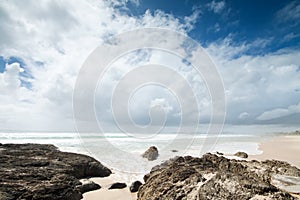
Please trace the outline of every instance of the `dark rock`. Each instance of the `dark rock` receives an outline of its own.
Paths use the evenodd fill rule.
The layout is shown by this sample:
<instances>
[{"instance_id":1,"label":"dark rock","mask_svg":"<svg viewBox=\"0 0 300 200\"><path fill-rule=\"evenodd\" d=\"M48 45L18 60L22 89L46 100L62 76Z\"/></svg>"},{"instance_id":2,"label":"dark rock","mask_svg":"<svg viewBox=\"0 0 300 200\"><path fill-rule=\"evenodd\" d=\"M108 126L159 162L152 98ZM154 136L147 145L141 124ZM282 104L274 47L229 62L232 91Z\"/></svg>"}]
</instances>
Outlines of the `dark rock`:
<instances>
[{"instance_id":1,"label":"dark rock","mask_svg":"<svg viewBox=\"0 0 300 200\"><path fill-rule=\"evenodd\" d=\"M78 200L82 198L82 193L84 189L80 189L81 184L79 179L86 178L93 176L103 177L111 175L111 171L95 159L85 155L63 152L59 151L54 145L40 144L2 144L0 152L0 200L6 200L13 199L32 200L41 199L48 200L52 199L61 200Z\"/></svg>"},{"instance_id":2,"label":"dark rock","mask_svg":"<svg viewBox=\"0 0 300 200\"><path fill-rule=\"evenodd\" d=\"M97 190L101 188L101 186L97 184L92 181L85 179L86 180L82 180L82 185L77 186L77 187L81 193L89 192L90 191Z\"/></svg>"},{"instance_id":3,"label":"dark rock","mask_svg":"<svg viewBox=\"0 0 300 200\"><path fill-rule=\"evenodd\" d=\"M233 155L241 158L248 158L248 154L244 152L238 152Z\"/></svg>"},{"instance_id":4,"label":"dark rock","mask_svg":"<svg viewBox=\"0 0 300 200\"><path fill-rule=\"evenodd\" d=\"M178 150L171 150L171 152L178 152Z\"/></svg>"},{"instance_id":5,"label":"dark rock","mask_svg":"<svg viewBox=\"0 0 300 200\"><path fill-rule=\"evenodd\" d=\"M217 151L216 154L219 155L225 155L222 153Z\"/></svg>"},{"instance_id":6,"label":"dark rock","mask_svg":"<svg viewBox=\"0 0 300 200\"><path fill-rule=\"evenodd\" d=\"M136 181L132 183L130 187L130 192L135 193L133 192L137 192L139 188L142 184L140 181Z\"/></svg>"},{"instance_id":7,"label":"dark rock","mask_svg":"<svg viewBox=\"0 0 300 200\"><path fill-rule=\"evenodd\" d=\"M117 183L113 183L108 189L122 189L126 187L127 187L126 183L125 183L115 182Z\"/></svg>"},{"instance_id":8,"label":"dark rock","mask_svg":"<svg viewBox=\"0 0 300 200\"><path fill-rule=\"evenodd\" d=\"M158 150L155 146L151 146L150 148L149 146L149 149L145 151L142 155L142 157L146 158L150 161L156 160L159 154L158 155Z\"/></svg>"},{"instance_id":9,"label":"dark rock","mask_svg":"<svg viewBox=\"0 0 300 200\"><path fill-rule=\"evenodd\" d=\"M294 177L300 177L300 170L284 162L278 161L265 161L263 162L228 159L224 157L208 153L199 158L189 156L173 158L153 168L150 173L144 176L145 184L141 185L138 191L138 200L177 199L188 200L205 199L211 199L215 200L224 199L270 199L289 200L296 199L291 194L277 187L273 184L274 178L273 174L280 174L285 176L275 176L276 180L280 179L298 184L298 180Z\"/></svg>"}]
</instances>

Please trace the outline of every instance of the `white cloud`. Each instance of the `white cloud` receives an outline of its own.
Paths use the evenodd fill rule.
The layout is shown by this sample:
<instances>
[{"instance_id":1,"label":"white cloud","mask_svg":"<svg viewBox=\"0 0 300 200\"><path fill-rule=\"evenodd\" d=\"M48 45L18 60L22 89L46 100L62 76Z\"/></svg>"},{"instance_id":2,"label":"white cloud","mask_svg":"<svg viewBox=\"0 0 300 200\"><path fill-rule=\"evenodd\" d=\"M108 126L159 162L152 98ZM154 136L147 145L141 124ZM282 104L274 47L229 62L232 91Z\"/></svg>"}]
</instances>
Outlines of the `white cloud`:
<instances>
[{"instance_id":1,"label":"white cloud","mask_svg":"<svg viewBox=\"0 0 300 200\"><path fill-rule=\"evenodd\" d=\"M80 68L87 56L104 40L111 35L142 27L164 27L184 33L188 30L193 28L193 22L197 17L197 12L186 19L186 24L181 23L172 15L159 11L152 12L146 11L144 15L137 17L129 16L109 6L123 1L66 1L46 0L37 4L34 0L23 2L11 0L13 1L0 1L0 21L1 25L0 54L6 58L12 56L21 58L26 65L26 71L30 72L33 77L30 81L32 85L31 90L21 86L20 78L18 74L21 69L17 63L7 67L6 72L0 73L0 77L2 97L0 101L2 117L0 121L2 129L8 129L59 130L74 130L74 123L72 117L72 94L76 78ZM139 0L131 2L138 4Z\"/></svg>"},{"instance_id":2,"label":"white cloud","mask_svg":"<svg viewBox=\"0 0 300 200\"><path fill-rule=\"evenodd\" d=\"M165 112L169 112L173 110L173 107L169 105L168 101L166 99L162 98L156 98L150 102L150 107L152 108L157 107L161 107Z\"/></svg>"},{"instance_id":3,"label":"white cloud","mask_svg":"<svg viewBox=\"0 0 300 200\"><path fill-rule=\"evenodd\" d=\"M287 116L293 114L295 114L300 113L300 101L298 104L294 105L290 105L289 107L285 108L278 108L271 110L267 111L263 113L259 116L256 118L259 120L267 120L274 119Z\"/></svg>"},{"instance_id":4,"label":"white cloud","mask_svg":"<svg viewBox=\"0 0 300 200\"><path fill-rule=\"evenodd\" d=\"M210 3L206 5L209 7L210 11L211 10L215 13L220 13L225 7L225 1L221 1L217 2L218 1L213 1Z\"/></svg>"},{"instance_id":5,"label":"white cloud","mask_svg":"<svg viewBox=\"0 0 300 200\"><path fill-rule=\"evenodd\" d=\"M227 122L232 123L242 120L241 113L247 112L249 116L243 119L245 123L255 123L257 116L266 111L271 109L278 108L287 107L294 104L295 100L300 102L299 90L300 74L299 72L300 60L298 59L300 55L300 51L296 49L282 49L276 52L264 54L265 55L248 55L244 53L249 49L256 48L261 43L266 43L262 40L257 40L251 43L244 43L240 45L237 45L226 37L224 41L219 41L208 46L207 50L218 67L225 84L227 107Z\"/></svg>"},{"instance_id":6,"label":"white cloud","mask_svg":"<svg viewBox=\"0 0 300 200\"><path fill-rule=\"evenodd\" d=\"M1 1L0 6L0 54L7 58L11 56L22 58L26 64L25 69L34 77L29 81L32 85L31 89L21 86L20 73L22 69L18 63L6 66L6 71L0 74L0 124L2 129L41 130L74 130L74 123L72 117L72 94L76 78L82 64L89 54L105 39L111 35L142 27L163 27L179 31L185 34L192 29L199 16L199 11L195 11L192 15L184 18L186 23L181 23L175 16L159 11L152 12L146 11L143 16L135 17L122 14L107 5L107 1L44 1L38 5L34 0L23 2L11 0L12 1ZM230 35L226 39L211 43L206 49L218 67L224 80L227 98L227 115L231 122L237 119L244 120L250 120L268 110L275 108L280 109L274 112L278 115L291 114L295 108L292 106L295 99L300 101L299 96L299 91L300 74L298 70L300 65L300 51L287 49L264 55L248 55L244 54L250 49L268 45L273 39L258 39L250 43L244 43L236 44ZM148 58L148 54L142 54L152 62L166 64L176 67L191 84L199 101L199 108L202 119L210 115L211 109L209 95L204 83L195 73L179 67L177 60L170 56L163 54L153 54ZM142 107L148 107L159 102L177 119L178 108L177 101L162 93L153 100L151 95L158 94L157 90L153 90L146 96L138 100L135 108L138 117L148 115ZM122 66L113 71L105 80L104 88L111 88L124 72L130 68L130 63L123 62ZM209 6L214 12L219 13L226 7L225 2L219 2L213 1ZM122 4L122 0L112 2ZM191 111L191 118L195 112ZM136 63L141 60L132 60ZM265 116L270 114L261 114Z\"/></svg>"},{"instance_id":7,"label":"white cloud","mask_svg":"<svg viewBox=\"0 0 300 200\"><path fill-rule=\"evenodd\" d=\"M249 117L249 113L247 112L244 112L240 113L240 114L238 118L241 119L245 119Z\"/></svg>"},{"instance_id":8,"label":"white cloud","mask_svg":"<svg viewBox=\"0 0 300 200\"><path fill-rule=\"evenodd\" d=\"M291 2L286 5L286 6L279 10L276 14L276 18L275 18L277 23L281 23L290 22L292 26L296 26L299 24L300 18L300 5L299 1L291 1Z\"/></svg>"}]
</instances>

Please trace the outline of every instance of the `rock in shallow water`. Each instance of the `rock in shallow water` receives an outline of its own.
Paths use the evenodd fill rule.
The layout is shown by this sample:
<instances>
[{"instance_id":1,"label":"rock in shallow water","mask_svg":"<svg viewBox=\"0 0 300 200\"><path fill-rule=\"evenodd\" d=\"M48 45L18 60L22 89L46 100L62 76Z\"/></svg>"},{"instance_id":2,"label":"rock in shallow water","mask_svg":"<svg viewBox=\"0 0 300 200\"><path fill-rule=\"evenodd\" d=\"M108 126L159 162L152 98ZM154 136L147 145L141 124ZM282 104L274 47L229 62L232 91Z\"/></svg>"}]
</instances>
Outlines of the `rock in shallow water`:
<instances>
[{"instance_id":1,"label":"rock in shallow water","mask_svg":"<svg viewBox=\"0 0 300 200\"><path fill-rule=\"evenodd\" d=\"M108 188L109 190L112 189L122 189L127 187L126 183L123 183L117 182L115 183L114 183Z\"/></svg>"},{"instance_id":2,"label":"rock in shallow water","mask_svg":"<svg viewBox=\"0 0 300 200\"><path fill-rule=\"evenodd\" d=\"M278 174L287 175L296 177L300 177L300 170L284 162L278 161L266 161L262 162L254 161L244 161L232 160L219 156L211 154L206 154L201 158L197 158L189 156L175 158L165 162L162 164L153 168L150 173L144 176L145 183L140 188L138 192L138 200L149 200L180 199L182 200L211 199L272 199L287 200L295 198L288 193L278 188L271 184L272 174Z\"/></svg>"},{"instance_id":3,"label":"rock in shallow water","mask_svg":"<svg viewBox=\"0 0 300 200\"><path fill-rule=\"evenodd\" d=\"M233 155L241 158L248 158L248 154L244 152L238 152Z\"/></svg>"},{"instance_id":4,"label":"rock in shallow water","mask_svg":"<svg viewBox=\"0 0 300 200\"><path fill-rule=\"evenodd\" d=\"M156 160L159 154L158 155L158 150L155 146L151 146L150 148L149 146L149 149L145 151L142 155L142 157L143 157L149 160L150 161Z\"/></svg>"},{"instance_id":5,"label":"rock in shallow water","mask_svg":"<svg viewBox=\"0 0 300 200\"><path fill-rule=\"evenodd\" d=\"M30 144L2 144L0 147L0 200L21 199L25 199L36 200L34 199L49 200L55 199L58 200L78 200L82 198L82 194L78 188L81 184L79 179L86 178L91 176L102 177L109 176L112 172L95 159L85 155L63 152L59 151L54 145Z\"/></svg>"}]
</instances>

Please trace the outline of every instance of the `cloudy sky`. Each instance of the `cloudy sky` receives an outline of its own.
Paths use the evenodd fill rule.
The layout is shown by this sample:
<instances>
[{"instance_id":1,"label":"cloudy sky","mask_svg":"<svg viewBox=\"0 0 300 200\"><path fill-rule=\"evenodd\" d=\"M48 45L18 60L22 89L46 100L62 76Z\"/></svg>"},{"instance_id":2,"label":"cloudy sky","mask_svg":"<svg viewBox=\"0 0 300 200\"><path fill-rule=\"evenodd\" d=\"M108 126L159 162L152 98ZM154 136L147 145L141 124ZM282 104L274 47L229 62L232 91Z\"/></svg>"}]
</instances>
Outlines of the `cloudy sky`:
<instances>
[{"instance_id":1,"label":"cloudy sky","mask_svg":"<svg viewBox=\"0 0 300 200\"><path fill-rule=\"evenodd\" d=\"M177 31L190 37L201 45L216 65L224 84L226 103L226 124L300 124L300 2L275 0L216 1L148 0L129 0L125 1L111 0L104 1L88 0L44 0L40 1L2 0L0 5L0 130L63 131L72 131L76 128L73 116L73 92L79 72L84 62L93 50L111 36L140 28L150 27L164 28ZM138 51L116 61L94 96L99 97L95 106L97 117L109 127L114 119L106 112L110 111L110 97L106 96L117 83L112 77L119 77L120 72L124 73L134 65L146 62L157 62L167 65L171 65L192 83L192 87L198 100L201 118L200 122L209 123L211 107L210 96L202 79L193 75L193 71L186 72L187 66L179 61L175 64L176 58L161 52ZM180 122L180 106L174 97L163 88L147 87L133 95L129 109L135 122L142 125L149 123L148 109L158 105L164 109L167 115L167 126L172 126Z\"/></svg>"}]
</instances>

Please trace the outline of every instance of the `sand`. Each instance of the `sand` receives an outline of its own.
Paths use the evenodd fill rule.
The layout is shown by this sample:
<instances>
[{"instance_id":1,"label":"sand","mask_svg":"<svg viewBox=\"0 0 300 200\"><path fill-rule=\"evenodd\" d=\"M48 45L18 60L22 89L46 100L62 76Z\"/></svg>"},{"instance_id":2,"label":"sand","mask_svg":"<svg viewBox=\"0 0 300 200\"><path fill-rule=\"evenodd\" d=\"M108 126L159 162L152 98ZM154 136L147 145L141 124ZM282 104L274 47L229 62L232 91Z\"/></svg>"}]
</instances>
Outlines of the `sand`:
<instances>
[{"instance_id":1,"label":"sand","mask_svg":"<svg viewBox=\"0 0 300 200\"><path fill-rule=\"evenodd\" d=\"M108 177L102 178L91 178L92 181L99 184L101 187L101 189L89 192L83 194L83 200L101 200L99 199L108 200L136 200L137 198L137 193L132 193L129 191L129 183L125 183L128 185L126 188L122 189L118 189L108 190L109 186L113 183L117 182L117 181L121 182L125 182L121 180L118 180L118 177L114 174L113 174Z\"/></svg>"},{"instance_id":2,"label":"sand","mask_svg":"<svg viewBox=\"0 0 300 200\"><path fill-rule=\"evenodd\" d=\"M274 137L269 140L263 141L259 146L259 151L260 149L263 153L259 155L251 155L250 154L249 159L263 160L270 159L274 159L278 160L285 161L299 168L300 168L300 136L296 135L294 136L278 136Z\"/></svg>"},{"instance_id":3,"label":"sand","mask_svg":"<svg viewBox=\"0 0 300 200\"><path fill-rule=\"evenodd\" d=\"M261 160L274 159L288 162L289 163L300 168L300 136L276 136L274 137L270 137L270 139L264 140L259 144L259 148L263 153L259 155L249 155L249 160L255 159L256 160ZM97 200L101 199L110 200L137 200L137 193L130 193L129 188L120 189L112 190L108 190L108 187L113 183L117 181L123 182L117 179L119 178L114 174L110 176L105 178L91 178L91 180L101 185L102 188L99 190L88 192L83 195L83 200Z\"/></svg>"}]
</instances>

